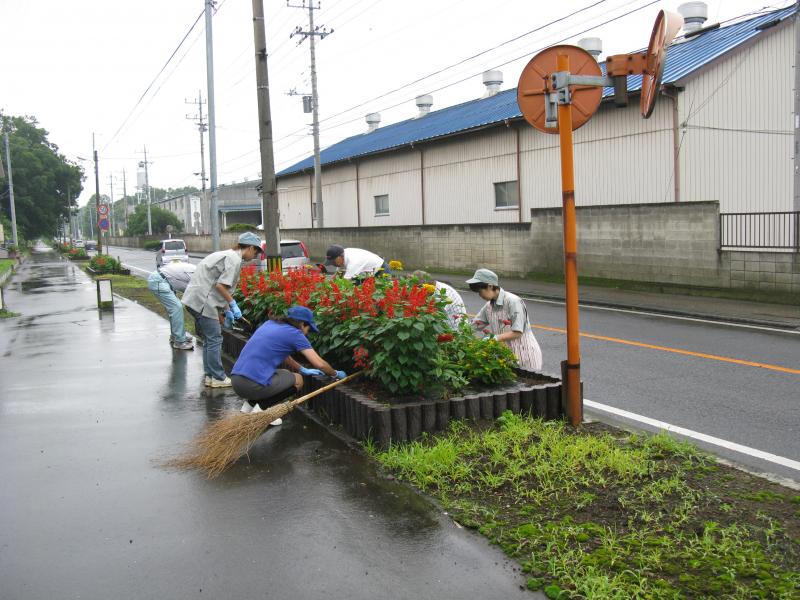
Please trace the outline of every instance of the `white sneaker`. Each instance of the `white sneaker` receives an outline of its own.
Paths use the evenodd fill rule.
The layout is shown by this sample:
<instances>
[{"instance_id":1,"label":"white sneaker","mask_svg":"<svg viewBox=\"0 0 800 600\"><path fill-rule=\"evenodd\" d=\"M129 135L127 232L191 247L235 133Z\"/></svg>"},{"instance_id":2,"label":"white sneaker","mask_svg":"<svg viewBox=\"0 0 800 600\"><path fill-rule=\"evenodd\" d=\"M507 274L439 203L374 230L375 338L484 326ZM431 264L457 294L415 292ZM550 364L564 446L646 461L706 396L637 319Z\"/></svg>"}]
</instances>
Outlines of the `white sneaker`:
<instances>
[{"instance_id":1,"label":"white sneaker","mask_svg":"<svg viewBox=\"0 0 800 600\"><path fill-rule=\"evenodd\" d=\"M174 349L185 350L193 350L194 348L192 342L187 339L187 340L182 343L174 342L173 341L172 346Z\"/></svg>"},{"instance_id":2,"label":"white sneaker","mask_svg":"<svg viewBox=\"0 0 800 600\"><path fill-rule=\"evenodd\" d=\"M215 378L211 378L210 382L209 387L214 388L218 388L231 387L232 383L229 377L226 376L224 380L219 380Z\"/></svg>"},{"instance_id":3,"label":"white sneaker","mask_svg":"<svg viewBox=\"0 0 800 600\"><path fill-rule=\"evenodd\" d=\"M204 378L204 386L209 387L211 386L212 377L207 375L205 375Z\"/></svg>"},{"instance_id":4,"label":"white sneaker","mask_svg":"<svg viewBox=\"0 0 800 600\"><path fill-rule=\"evenodd\" d=\"M255 404L252 409L251 414L255 414L259 413L264 412L262 408L261 408L259 404Z\"/></svg>"},{"instance_id":5,"label":"white sneaker","mask_svg":"<svg viewBox=\"0 0 800 600\"><path fill-rule=\"evenodd\" d=\"M247 414L253 412L254 408L249 402L245 401L242 406L240 410L240 412Z\"/></svg>"},{"instance_id":6,"label":"white sneaker","mask_svg":"<svg viewBox=\"0 0 800 600\"><path fill-rule=\"evenodd\" d=\"M276 419L269 424L272 426L278 426L282 424L282 418L278 418Z\"/></svg>"}]
</instances>

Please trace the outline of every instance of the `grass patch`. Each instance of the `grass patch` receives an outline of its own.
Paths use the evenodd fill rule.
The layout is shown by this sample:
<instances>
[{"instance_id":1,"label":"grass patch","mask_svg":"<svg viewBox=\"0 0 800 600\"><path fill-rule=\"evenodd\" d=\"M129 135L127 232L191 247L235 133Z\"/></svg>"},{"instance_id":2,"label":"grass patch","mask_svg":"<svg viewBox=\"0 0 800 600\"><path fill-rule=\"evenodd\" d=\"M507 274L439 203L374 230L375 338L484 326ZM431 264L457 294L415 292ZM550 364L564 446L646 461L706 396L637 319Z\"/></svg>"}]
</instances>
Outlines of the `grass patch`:
<instances>
[{"instance_id":1,"label":"grass patch","mask_svg":"<svg viewBox=\"0 0 800 600\"><path fill-rule=\"evenodd\" d=\"M521 417L508 412L486 429L455 421L447 432L380 451L368 446L367 451L389 471L436 498L458 522L477 530L519 562L529 575L528 588L541 590L550 598L626 599L631 598L797 598L800 587L800 524L791 490L720 464L691 445L675 440L664 433L655 436L630 434L599 423L589 424L576 432L562 423Z\"/></svg>"},{"instance_id":2,"label":"grass patch","mask_svg":"<svg viewBox=\"0 0 800 600\"><path fill-rule=\"evenodd\" d=\"M146 280L132 275L126 275L112 274L102 276L111 280L114 293L133 301L147 308L168 320L169 316L163 306L151 291L148 289ZM184 319L186 331L195 336L195 326L194 319L184 307Z\"/></svg>"},{"instance_id":3,"label":"grass patch","mask_svg":"<svg viewBox=\"0 0 800 600\"><path fill-rule=\"evenodd\" d=\"M7 271L11 270L16 263L16 259L0 259L0 277Z\"/></svg>"},{"instance_id":4,"label":"grass patch","mask_svg":"<svg viewBox=\"0 0 800 600\"><path fill-rule=\"evenodd\" d=\"M20 313L18 313L4 309L0 309L0 319L16 317L20 315Z\"/></svg>"}]
</instances>

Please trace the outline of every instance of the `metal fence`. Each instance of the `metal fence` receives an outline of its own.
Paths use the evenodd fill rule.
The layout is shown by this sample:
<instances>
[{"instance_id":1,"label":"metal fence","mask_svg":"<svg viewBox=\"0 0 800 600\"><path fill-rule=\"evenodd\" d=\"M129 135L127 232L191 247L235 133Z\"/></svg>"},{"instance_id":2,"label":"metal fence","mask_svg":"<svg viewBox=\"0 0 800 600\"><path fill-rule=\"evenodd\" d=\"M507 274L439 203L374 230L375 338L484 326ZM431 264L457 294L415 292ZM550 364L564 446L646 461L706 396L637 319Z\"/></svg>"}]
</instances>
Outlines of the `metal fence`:
<instances>
[{"instance_id":1,"label":"metal fence","mask_svg":"<svg viewBox=\"0 0 800 600\"><path fill-rule=\"evenodd\" d=\"M720 248L786 249L800 251L800 210L789 212L739 213L720 213Z\"/></svg>"}]
</instances>

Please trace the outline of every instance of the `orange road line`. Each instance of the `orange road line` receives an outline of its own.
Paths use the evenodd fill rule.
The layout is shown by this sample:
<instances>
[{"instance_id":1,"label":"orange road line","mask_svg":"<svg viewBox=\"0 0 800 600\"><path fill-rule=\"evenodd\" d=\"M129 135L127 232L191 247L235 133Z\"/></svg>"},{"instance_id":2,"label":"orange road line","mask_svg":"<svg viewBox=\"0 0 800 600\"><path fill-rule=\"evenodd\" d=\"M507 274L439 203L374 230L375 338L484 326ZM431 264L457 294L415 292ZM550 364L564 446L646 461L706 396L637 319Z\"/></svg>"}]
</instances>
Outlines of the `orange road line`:
<instances>
[{"instance_id":1,"label":"orange road line","mask_svg":"<svg viewBox=\"0 0 800 600\"><path fill-rule=\"evenodd\" d=\"M800 374L800 370L796 369L726 357L650 344L628 340L586 333L581 333L579 336L604 341L608 341L622 344L674 353L684 355L703 358L736 364L761 368L776 371L794 374ZM542 325L531 325L535 328L560 333L566 333L566 329L550 327Z\"/></svg>"}]
</instances>

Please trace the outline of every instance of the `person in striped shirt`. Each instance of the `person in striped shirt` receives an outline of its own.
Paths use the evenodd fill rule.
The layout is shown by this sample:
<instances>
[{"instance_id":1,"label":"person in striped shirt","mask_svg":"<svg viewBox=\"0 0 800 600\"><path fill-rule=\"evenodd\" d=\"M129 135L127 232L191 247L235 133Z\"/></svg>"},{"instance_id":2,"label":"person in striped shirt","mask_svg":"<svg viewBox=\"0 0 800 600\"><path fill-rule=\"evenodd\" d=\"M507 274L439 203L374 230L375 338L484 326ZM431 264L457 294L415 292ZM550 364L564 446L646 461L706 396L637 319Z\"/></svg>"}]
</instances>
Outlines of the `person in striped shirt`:
<instances>
[{"instance_id":1,"label":"person in striped shirt","mask_svg":"<svg viewBox=\"0 0 800 600\"><path fill-rule=\"evenodd\" d=\"M485 339L493 339L507 343L518 359L519 367L527 370L538 371L542 370L542 352L529 323L525 302L515 294L504 290L499 285L498 276L490 270L482 268L476 271L473 277L466 282L486 303L473 320L473 324L487 335Z\"/></svg>"}]
</instances>

